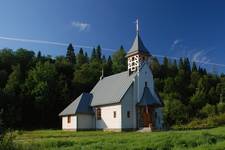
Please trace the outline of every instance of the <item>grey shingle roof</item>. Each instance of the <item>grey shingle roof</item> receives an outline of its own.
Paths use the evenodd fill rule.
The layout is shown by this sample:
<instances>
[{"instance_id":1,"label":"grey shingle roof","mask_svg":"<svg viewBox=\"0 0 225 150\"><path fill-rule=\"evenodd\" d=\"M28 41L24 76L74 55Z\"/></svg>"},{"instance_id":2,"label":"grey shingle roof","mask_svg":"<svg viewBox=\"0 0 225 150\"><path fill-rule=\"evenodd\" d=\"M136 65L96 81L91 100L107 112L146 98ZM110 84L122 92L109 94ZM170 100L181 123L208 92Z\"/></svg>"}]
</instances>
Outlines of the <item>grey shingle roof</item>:
<instances>
[{"instance_id":1,"label":"grey shingle roof","mask_svg":"<svg viewBox=\"0 0 225 150\"><path fill-rule=\"evenodd\" d=\"M91 106L103 105L117 103L121 100L123 96L131 85L136 74L137 73L133 73L133 74L129 76L128 70L124 72L120 73L110 76L104 78L98 82L91 92L94 96L92 101Z\"/></svg>"},{"instance_id":2,"label":"grey shingle roof","mask_svg":"<svg viewBox=\"0 0 225 150\"><path fill-rule=\"evenodd\" d=\"M93 97L92 94L87 93L83 93L77 98L68 106L59 114L59 116L72 115L74 115L78 113L89 113L89 114L93 113L93 111L91 107L90 108L91 101Z\"/></svg>"},{"instance_id":3,"label":"grey shingle roof","mask_svg":"<svg viewBox=\"0 0 225 150\"><path fill-rule=\"evenodd\" d=\"M142 53L149 55L150 55L149 51L147 49L144 45L139 34L139 33L138 31L132 46L130 50L128 51L127 56L137 53L137 52Z\"/></svg>"},{"instance_id":4,"label":"grey shingle roof","mask_svg":"<svg viewBox=\"0 0 225 150\"><path fill-rule=\"evenodd\" d=\"M137 104L141 106L148 105L162 106L161 102L154 96L153 95L149 89L148 87L144 87L144 90L143 95L139 103Z\"/></svg>"}]
</instances>

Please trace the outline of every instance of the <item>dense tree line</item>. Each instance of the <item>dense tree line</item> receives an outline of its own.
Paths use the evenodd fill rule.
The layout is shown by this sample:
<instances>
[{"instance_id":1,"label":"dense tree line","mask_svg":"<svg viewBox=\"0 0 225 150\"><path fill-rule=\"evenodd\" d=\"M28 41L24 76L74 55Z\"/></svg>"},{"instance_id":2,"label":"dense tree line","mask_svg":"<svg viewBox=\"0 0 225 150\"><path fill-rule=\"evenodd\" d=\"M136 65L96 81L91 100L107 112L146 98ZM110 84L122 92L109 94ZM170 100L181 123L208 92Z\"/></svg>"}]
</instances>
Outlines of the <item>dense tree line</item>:
<instances>
[{"instance_id":1,"label":"dense tree line","mask_svg":"<svg viewBox=\"0 0 225 150\"><path fill-rule=\"evenodd\" d=\"M42 56L41 51L36 54L32 51L24 49L19 49L15 51L8 49L4 49L0 50L0 125L9 128L23 128L27 129L36 128L55 128L60 127L60 119L58 115L64 108L83 92L89 92L98 81L103 68L105 77L107 76L127 70L127 61L125 57L126 53L122 46L110 56L106 57L102 54L100 45L93 49L90 56L81 48L75 55L73 45L69 44L67 51L65 56L59 56L55 58L48 56ZM225 110L223 100L225 96L225 76L221 75L209 74L205 69L198 67L195 63L191 64L187 58L178 60L180 62L173 61L166 58L160 64L157 58L152 58L151 66L155 79L156 88L160 94L164 102L164 117L166 125L170 126L176 124L181 124L189 122L195 118L207 117L209 115L214 115Z\"/></svg>"},{"instance_id":2,"label":"dense tree line","mask_svg":"<svg viewBox=\"0 0 225 150\"><path fill-rule=\"evenodd\" d=\"M156 58L152 58L151 68L152 68L155 79L156 88L160 93L165 105L164 110L164 119L167 126L175 125L179 125L187 123L195 119L200 119L218 114L225 112L225 76L209 73L204 69L200 67L197 67L196 63L194 62L191 64L188 58L181 58L177 63L177 60L169 60L165 57L161 65Z\"/></svg>"},{"instance_id":3,"label":"dense tree line","mask_svg":"<svg viewBox=\"0 0 225 150\"><path fill-rule=\"evenodd\" d=\"M4 49L0 50L0 125L4 124L5 128L55 128L60 126L60 119L58 116L59 112L61 111L78 96L83 92L89 92L98 81L103 68L105 77L106 76L126 70L126 66L125 51L122 47L116 51L113 55L106 58L101 51L100 45L93 49L90 58L85 51L81 48L76 55L72 44L69 44L67 49L66 56L61 56L54 58L47 56L42 56L41 51L36 54L32 51L21 49L14 51L10 49Z\"/></svg>"}]
</instances>

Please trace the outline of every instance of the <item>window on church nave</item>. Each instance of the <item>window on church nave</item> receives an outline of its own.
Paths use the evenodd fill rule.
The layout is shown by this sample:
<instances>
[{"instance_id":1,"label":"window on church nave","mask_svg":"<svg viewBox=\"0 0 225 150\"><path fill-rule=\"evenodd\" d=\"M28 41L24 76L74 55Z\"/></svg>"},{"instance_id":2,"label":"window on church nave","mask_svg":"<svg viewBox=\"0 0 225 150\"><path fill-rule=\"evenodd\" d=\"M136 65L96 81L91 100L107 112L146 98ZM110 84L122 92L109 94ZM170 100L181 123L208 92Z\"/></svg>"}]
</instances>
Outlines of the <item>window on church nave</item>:
<instances>
[{"instance_id":1,"label":"window on church nave","mask_svg":"<svg viewBox=\"0 0 225 150\"><path fill-rule=\"evenodd\" d=\"M71 116L68 116L67 119L67 123L71 123Z\"/></svg>"},{"instance_id":2,"label":"window on church nave","mask_svg":"<svg viewBox=\"0 0 225 150\"><path fill-rule=\"evenodd\" d=\"M113 118L116 118L116 111L113 111Z\"/></svg>"},{"instance_id":3,"label":"window on church nave","mask_svg":"<svg viewBox=\"0 0 225 150\"><path fill-rule=\"evenodd\" d=\"M96 116L97 120L101 120L101 109L99 108L97 108L96 112Z\"/></svg>"},{"instance_id":4,"label":"window on church nave","mask_svg":"<svg viewBox=\"0 0 225 150\"><path fill-rule=\"evenodd\" d=\"M130 111L127 111L127 118L130 118Z\"/></svg>"}]
</instances>

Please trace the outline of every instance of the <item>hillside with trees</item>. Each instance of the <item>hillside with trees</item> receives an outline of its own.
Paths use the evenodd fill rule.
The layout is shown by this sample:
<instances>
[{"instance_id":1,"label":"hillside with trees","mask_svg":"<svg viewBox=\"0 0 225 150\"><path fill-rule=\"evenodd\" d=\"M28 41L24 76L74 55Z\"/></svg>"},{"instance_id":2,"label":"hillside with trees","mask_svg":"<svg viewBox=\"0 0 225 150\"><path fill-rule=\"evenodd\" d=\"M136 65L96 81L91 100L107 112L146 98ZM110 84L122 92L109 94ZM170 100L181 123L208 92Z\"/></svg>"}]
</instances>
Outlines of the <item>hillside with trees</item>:
<instances>
[{"instance_id":1,"label":"hillside with trees","mask_svg":"<svg viewBox=\"0 0 225 150\"><path fill-rule=\"evenodd\" d=\"M81 47L76 54L73 45L70 43L64 56L59 56L55 58L48 56L43 56L40 51L36 54L32 51L24 49L19 49L14 51L11 49L0 49L0 126L7 128L22 129L53 128L59 128L61 123L58 114L70 103L83 92L89 92L98 81L103 67L104 71L104 77L127 70L127 61L125 57L126 52L122 46L110 56L107 57L103 55L100 45L93 49L90 57ZM189 58L182 58L178 61L174 60L170 60L165 57L161 64L157 58L152 58L151 66L154 76L156 88L164 102L164 115L165 125L169 127L176 125L186 124L196 119L202 119L224 113L225 111L225 76L207 73L206 69L199 67L194 63L190 63Z\"/></svg>"}]
</instances>

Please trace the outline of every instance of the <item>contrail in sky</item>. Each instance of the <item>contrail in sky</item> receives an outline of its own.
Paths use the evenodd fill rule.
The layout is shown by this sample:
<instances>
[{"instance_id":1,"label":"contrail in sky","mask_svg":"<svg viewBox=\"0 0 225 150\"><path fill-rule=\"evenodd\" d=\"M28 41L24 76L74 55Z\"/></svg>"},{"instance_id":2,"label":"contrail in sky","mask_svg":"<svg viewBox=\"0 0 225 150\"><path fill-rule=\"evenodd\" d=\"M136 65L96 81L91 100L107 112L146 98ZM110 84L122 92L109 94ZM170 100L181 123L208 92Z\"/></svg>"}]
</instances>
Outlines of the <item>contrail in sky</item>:
<instances>
[{"instance_id":1,"label":"contrail in sky","mask_svg":"<svg viewBox=\"0 0 225 150\"><path fill-rule=\"evenodd\" d=\"M197 61L193 61L189 60L192 62L201 63L209 65L213 65L223 67L225 67L225 64L221 64L210 62L199 61L195 60ZM153 55L153 56L162 58L166 57L170 59L180 60L179 59L181 58L169 56L159 55L155 54L157 55Z\"/></svg>"},{"instance_id":2,"label":"contrail in sky","mask_svg":"<svg viewBox=\"0 0 225 150\"><path fill-rule=\"evenodd\" d=\"M57 42L53 41L39 40L28 39L20 38L14 38L10 37L0 36L1 41L2 40L15 41L21 42L32 43L42 44L46 44L60 46L68 46L68 43ZM75 43L75 47L84 48L86 48L91 49L95 47L80 45L76 45ZM114 51L115 51L114 49L106 48L102 48L103 50Z\"/></svg>"},{"instance_id":3,"label":"contrail in sky","mask_svg":"<svg viewBox=\"0 0 225 150\"><path fill-rule=\"evenodd\" d=\"M10 37L0 36L0 39L3 40L13 41L24 42L29 43L46 44L60 46L68 46L68 43L57 42L53 41L39 40L28 39L20 38L16 38ZM199 63L203 63L209 65L213 65L223 67L225 67L225 64L220 64L211 62L195 61L193 62ZM174 59L178 60L181 58L169 56L160 55L154 54L156 55L152 55L156 57L162 58L166 57L170 59ZM75 47L84 48L90 49L95 48L91 46L79 45L75 45ZM115 49L107 48L102 48L103 50L110 51L115 51Z\"/></svg>"},{"instance_id":4,"label":"contrail in sky","mask_svg":"<svg viewBox=\"0 0 225 150\"><path fill-rule=\"evenodd\" d=\"M68 46L68 44L64 43L50 41L38 40L26 39L20 38L16 38L8 37L0 36L0 39L4 40L15 41L24 42L31 43L46 44L54 45L63 46Z\"/></svg>"}]
</instances>

